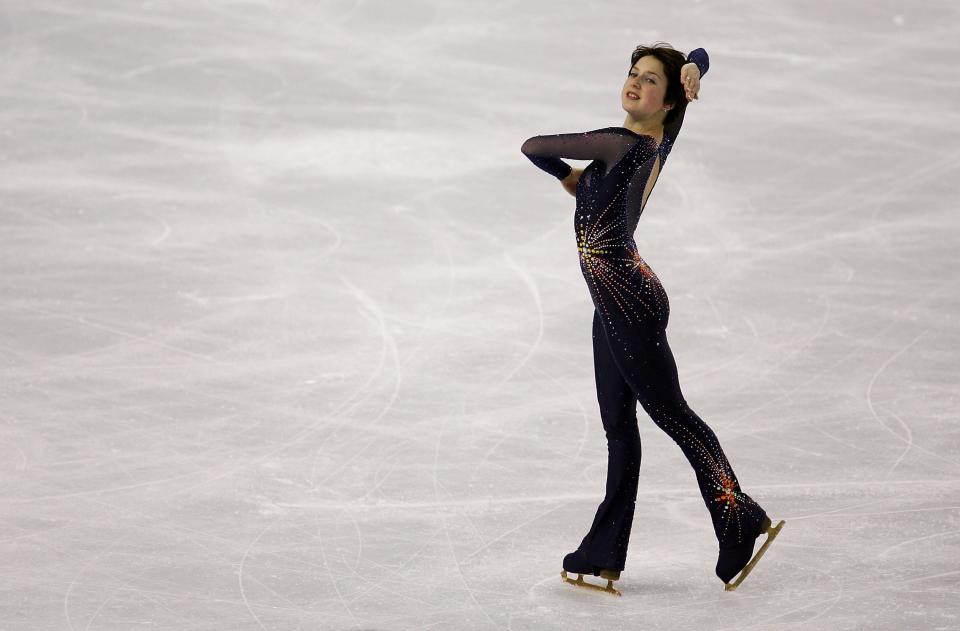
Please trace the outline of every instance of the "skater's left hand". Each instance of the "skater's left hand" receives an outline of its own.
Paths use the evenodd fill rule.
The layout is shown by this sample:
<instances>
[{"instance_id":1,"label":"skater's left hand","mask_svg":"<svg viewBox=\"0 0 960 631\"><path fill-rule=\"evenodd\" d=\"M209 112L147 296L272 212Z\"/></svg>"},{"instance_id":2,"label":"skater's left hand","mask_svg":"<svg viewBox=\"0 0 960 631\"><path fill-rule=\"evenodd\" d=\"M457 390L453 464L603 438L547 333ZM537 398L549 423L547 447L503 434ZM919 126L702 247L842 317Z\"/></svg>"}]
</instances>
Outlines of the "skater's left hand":
<instances>
[{"instance_id":1,"label":"skater's left hand","mask_svg":"<svg viewBox=\"0 0 960 631\"><path fill-rule=\"evenodd\" d=\"M688 101L698 99L698 93L700 85L700 71L698 66L694 63L690 62L682 66L681 71L681 82L684 87Z\"/></svg>"},{"instance_id":2,"label":"skater's left hand","mask_svg":"<svg viewBox=\"0 0 960 631\"><path fill-rule=\"evenodd\" d=\"M584 169L578 168L572 168L570 173L561 183L564 188L570 195L575 196L578 182L581 175L584 171Z\"/></svg>"}]
</instances>

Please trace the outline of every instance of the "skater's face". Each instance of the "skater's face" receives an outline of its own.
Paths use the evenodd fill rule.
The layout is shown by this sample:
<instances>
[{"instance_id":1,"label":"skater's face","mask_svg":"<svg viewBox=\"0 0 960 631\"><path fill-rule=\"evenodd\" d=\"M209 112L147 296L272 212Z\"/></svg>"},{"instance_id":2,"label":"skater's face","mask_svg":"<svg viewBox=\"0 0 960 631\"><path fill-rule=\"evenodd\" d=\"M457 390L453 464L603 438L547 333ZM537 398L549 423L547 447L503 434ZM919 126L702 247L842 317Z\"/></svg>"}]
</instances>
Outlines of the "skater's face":
<instances>
[{"instance_id":1,"label":"skater's face","mask_svg":"<svg viewBox=\"0 0 960 631\"><path fill-rule=\"evenodd\" d=\"M673 106L664 104L667 87L667 78L662 62L652 55L647 55L640 58L630 69L624 83L621 96L624 109L639 119L645 119L656 114L665 107L669 110Z\"/></svg>"}]
</instances>

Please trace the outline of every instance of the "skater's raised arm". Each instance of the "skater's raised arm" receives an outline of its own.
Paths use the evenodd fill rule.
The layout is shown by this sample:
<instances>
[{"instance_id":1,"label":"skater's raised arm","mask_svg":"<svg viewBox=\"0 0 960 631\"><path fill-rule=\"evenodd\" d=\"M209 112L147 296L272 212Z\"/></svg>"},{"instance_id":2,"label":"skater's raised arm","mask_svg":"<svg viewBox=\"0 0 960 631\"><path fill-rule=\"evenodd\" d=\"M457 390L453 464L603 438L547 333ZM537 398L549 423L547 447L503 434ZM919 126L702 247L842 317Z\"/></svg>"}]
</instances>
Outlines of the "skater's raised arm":
<instances>
[{"instance_id":1,"label":"skater's raised arm","mask_svg":"<svg viewBox=\"0 0 960 631\"><path fill-rule=\"evenodd\" d=\"M584 160L597 160L609 165L613 164L622 157L636 139L612 129L605 128L586 132L535 136L526 140L521 147L522 153L528 157L534 165L560 180L564 180L571 173L572 167L559 158L566 158Z\"/></svg>"},{"instance_id":2,"label":"skater's raised arm","mask_svg":"<svg viewBox=\"0 0 960 631\"><path fill-rule=\"evenodd\" d=\"M695 96L699 88L699 81L707 72L709 68L709 58L707 53L702 47L690 52L687 58L688 63L681 68L681 82L688 91L692 89ZM674 118L668 123L664 123L664 136L672 142L676 140L683 122L686 107L686 103L678 109Z\"/></svg>"}]
</instances>

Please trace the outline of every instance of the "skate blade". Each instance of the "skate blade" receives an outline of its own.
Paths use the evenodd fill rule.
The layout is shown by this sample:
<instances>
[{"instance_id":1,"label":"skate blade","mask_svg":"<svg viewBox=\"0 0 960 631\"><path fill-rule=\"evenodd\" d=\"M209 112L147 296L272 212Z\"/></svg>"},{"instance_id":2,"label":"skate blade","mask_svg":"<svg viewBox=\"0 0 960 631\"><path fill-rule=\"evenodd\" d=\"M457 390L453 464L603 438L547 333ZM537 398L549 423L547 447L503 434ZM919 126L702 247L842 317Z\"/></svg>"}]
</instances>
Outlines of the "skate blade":
<instances>
[{"instance_id":1,"label":"skate blade","mask_svg":"<svg viewBox=\"0 0 960 631\"><path fill-rule=\"evenodd\" d=\"M619 572L613 572L601 571L601 578L607 578L607 584L605 587L587 582L583 580L583 574L578 574L577 580L574 580L568 576L566 570L561 570L561 576L562 580L576 586L610 593L619 597L622 595L620 591L613 587L613 580L619 577Z\"/></svg>"},{"instance_id":2,"label":"skate blade","mask_svg":"<svg viewBox=\"0 0 960 631\"><path fill-rule=\"evenodd\" d=\"M776 527L768 527L766 531L768 536L766 540L750 561L740 573L739 577L733 582L725 584L725 591L731 591L736 589L750 573L754 566L759 560L769 546L779 533L786 521L780 520Z\"/></svg>"}]
</instances>

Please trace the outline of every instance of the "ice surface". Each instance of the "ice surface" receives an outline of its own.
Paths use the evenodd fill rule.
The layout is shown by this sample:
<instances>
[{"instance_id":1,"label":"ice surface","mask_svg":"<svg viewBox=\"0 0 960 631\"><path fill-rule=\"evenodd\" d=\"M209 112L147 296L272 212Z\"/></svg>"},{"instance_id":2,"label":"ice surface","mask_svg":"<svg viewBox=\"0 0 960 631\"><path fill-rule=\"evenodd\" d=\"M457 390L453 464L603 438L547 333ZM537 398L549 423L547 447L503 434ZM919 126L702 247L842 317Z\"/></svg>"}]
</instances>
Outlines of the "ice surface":
<instances>
[{"instance_id":1,"label":"ice surface","mask_svg":"<svg viewBox=\"0 0 960 631\"><path fill-rule=\"evenodd\" d=\"M305 629L958 629L960 621L960 431L958 421L960 125L956 2L358 2L7 1L1 4L0 380L0 630ZM576 260L572 198L519 151L526 137L624 124L619 93L634 45L659 41L709 51L712 65L638 228L636 240L671 297L669 334L688 403L718 434L744 489L786 526L751 576L732 593L713 574L717 544L691 469L677 446L640 411L644 464L620 599L562 584L559 563L588 530L604 490L607 451L593 384L590 299Z\"/></svg>"}]
</instances>

